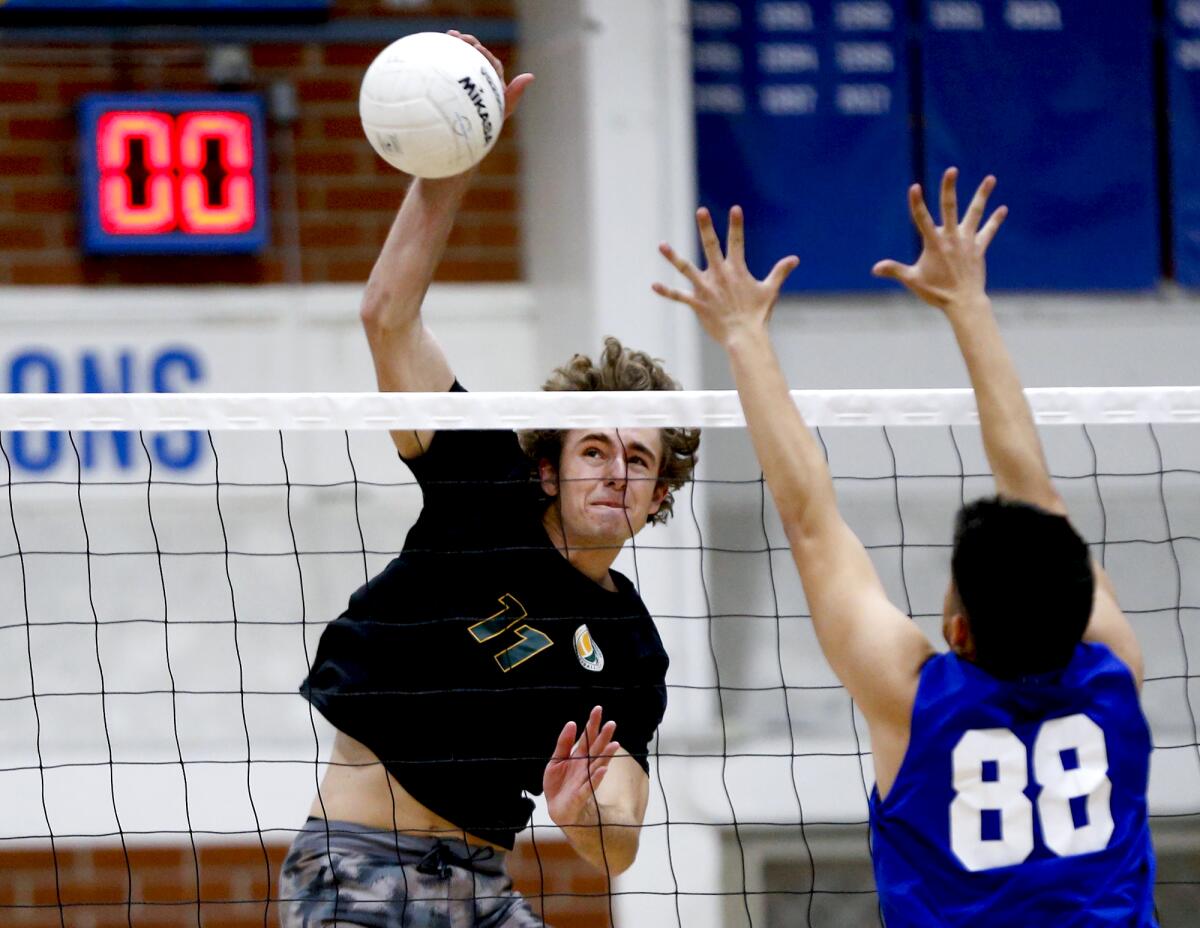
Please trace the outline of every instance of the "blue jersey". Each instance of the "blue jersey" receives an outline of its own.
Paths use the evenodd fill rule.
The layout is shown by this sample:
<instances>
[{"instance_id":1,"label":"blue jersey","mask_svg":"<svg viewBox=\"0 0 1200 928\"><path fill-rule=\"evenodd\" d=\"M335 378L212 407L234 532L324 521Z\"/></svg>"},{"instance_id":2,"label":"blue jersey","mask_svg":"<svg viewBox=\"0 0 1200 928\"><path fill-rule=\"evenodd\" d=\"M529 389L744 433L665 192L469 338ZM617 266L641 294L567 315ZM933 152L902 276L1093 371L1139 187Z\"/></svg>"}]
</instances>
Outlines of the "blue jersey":
<instances>
[{"instance_id":1,"label":"blue jersey","mask_svg":"<svg viewBox=\"0 0 1200 928\"><path fill-rule=\"evenodd\" d=\"M1153 927L1154 863L1146 807L1151 739L1131 673L1105 646L1081 643L1066 670L1015 681L1002 681L949 652L930 659L922 670L913 712L910 742L894 784L883 802L873 792L870 813L875 876L887 928L934 928L938 926L1092 928L1103 926Z\"/></svg>"}]
</instances>

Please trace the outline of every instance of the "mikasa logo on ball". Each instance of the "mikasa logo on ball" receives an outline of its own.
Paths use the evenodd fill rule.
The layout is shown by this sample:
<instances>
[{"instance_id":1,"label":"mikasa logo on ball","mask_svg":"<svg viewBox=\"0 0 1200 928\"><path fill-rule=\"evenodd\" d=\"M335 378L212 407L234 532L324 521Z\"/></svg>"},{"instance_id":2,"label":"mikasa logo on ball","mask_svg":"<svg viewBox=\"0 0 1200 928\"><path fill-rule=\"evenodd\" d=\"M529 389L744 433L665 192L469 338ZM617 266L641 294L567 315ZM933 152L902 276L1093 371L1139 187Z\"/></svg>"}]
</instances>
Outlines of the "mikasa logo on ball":
<instances>
[{"instance_id":1,"label":"mikasa logo on ball","mask_svg":"<svg viewBox=\"0 0 1200 928\"><path fill-rule=\"evenodd\" d=\"M492 142L493 125L482 94L470 77L464 77L458 81L477 110L481 120L485 143Z\"/></svg>"},{"instance_id":2,"label":"mikasa logo on ball","mask_svg":"<svg viewBox=\"0 0 1200 928\"><path fill-rule=\"evenodd\" d=\"M581 665L586 669L592 671L601 671L604 666L604 658L603 654L592 638L586 624L579 626L574 635L574 646L577 657Z\"/></svg>"}]
</instances>

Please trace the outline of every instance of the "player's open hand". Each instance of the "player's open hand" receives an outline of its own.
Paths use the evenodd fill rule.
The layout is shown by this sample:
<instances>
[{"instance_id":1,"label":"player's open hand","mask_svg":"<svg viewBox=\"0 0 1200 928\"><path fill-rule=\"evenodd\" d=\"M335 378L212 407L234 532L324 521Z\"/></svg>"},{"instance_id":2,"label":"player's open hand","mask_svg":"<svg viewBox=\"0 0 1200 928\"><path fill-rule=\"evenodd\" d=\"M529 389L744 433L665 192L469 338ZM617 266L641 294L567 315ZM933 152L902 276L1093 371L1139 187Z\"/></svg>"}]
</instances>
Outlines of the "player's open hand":
<instances>
[{"instance_id":1,"label":"player's open hand","mask_svg":"<svg viewBox=\"0 0 1200 928\"><path fill-rule=\"evenodd\" d=\"M521 98L528 87L534 80L534 75L530 73L523 73L518 75L510 82L506 82L504 68L500 60L473 35L462 33L456 30L448 30L448 34L470 44L486 57L505 86L505 121L513 115Z\"/></svg>"},{"instance_id":2,"label":"player's open hand","mask_svg":"<svg viewBox=\"0 0 1200 928\"><path fill-rule=\"evenodd\" d=\"M620 746L613 738L617 724L612 721L602 724L602 707L596 706L591 711L582 736L576 738L576 722L568 722L560 734L551 759L544 770L543 787L551 819L560 827L600 824L595 794Z\"/></svg>"},{"instance_id":3,"label":"player's open hand","mask_svg":"<svg viewBox=\"0 0 1200 928\"><path fill-rule=\"evenodd\" d=\"M676 269L687 278L693 289L691 294L657 283L651 285L654 292L668 299L683 303L691 307L710 336L724 346L740 331L766 326L776 303L783 283L800 261L796 256L789 256L778 261L765 279L760 281L751 274L745 262L744 243L744 218L740 205L730 209L726 250L723 254L709 211L703 208L697 210L697 224L706 260L706 268L702 272L690 261L677 254L668 243L660 243L659 250Z\"/></svg>"},{"instance_id":4,"label":"player's open hand","mask_svg":"<svg viewBox=\"0 0 1200 928\"><path fill-rule=\"evenodd\" d=\"M959 221L956 188L958 169L951 166L944 174L941 186L942 225L937 227L926 205L920 185L910 187L908 197L913 220L922 238L922 251L915 265L905 265L893 260L880 261L872 269L874 276L896 279L930 305L946 311L984 296L986 281L985 253L1007 214L1007 206L998 207L980 228L988 199L996 184L995 176L986 177L977 190L964 217Z\"/></svg>"}]
</instances>

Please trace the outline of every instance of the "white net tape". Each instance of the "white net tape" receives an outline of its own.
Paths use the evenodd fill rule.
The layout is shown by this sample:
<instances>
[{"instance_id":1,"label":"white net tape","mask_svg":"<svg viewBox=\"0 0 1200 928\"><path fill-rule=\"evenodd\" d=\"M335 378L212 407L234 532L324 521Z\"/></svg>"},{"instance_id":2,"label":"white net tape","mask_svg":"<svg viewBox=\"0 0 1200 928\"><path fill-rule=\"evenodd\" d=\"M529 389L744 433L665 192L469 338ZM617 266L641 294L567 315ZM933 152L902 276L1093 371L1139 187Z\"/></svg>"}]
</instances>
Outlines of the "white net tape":
<instances>
[{"instance_id":1,"label":"white net tape","mask_svg":"<svg viewBox=\"0 0 1200 928\"><path fill-rule=\"evenodd\" d=\"M188 394L13 394L0 396L0 430L288 430L467 429L543 427L576 428L602 423L613 426L699 426L707 428L740 427L745 424L736 393L729 391L677 391L669 392L332 393ZM966 425L978 422L972 391L962 389L937 390L793 391L792 395L811 426ZM1200 422L1200 387L1128 387L1120 388L1036 388L1025 391L1038 422L1043 424L1164 423Z\"/></svg>"}]
</instances>

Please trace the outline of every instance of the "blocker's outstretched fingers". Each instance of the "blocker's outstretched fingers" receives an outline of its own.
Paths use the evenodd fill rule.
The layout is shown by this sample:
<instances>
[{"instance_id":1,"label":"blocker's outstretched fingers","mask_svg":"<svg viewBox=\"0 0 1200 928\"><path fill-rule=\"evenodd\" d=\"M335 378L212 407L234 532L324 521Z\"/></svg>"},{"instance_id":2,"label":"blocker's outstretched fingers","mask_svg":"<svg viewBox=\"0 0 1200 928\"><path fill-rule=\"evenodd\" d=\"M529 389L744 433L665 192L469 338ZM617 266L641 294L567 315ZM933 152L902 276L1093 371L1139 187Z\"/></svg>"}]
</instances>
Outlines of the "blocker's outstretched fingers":
<instances>
[{"instance_id":1,"label":"blocker's outstretched fingers","mask_svg":"<svg viewBox=\"0 0 1200 928\"><path fill-rule=\"evenodd\" d=\"M976 237L977 245L986 250L1008 214L1008 206L1002 205L995 210L979 233Z\"/></svg>"},{"instance_id":2,"label":"blocker's outstretched fingers","mask_svg":"<svg viewBox=\"0 0 1200 928\"><path fill-rule=\"evenodd\" d=\"M727 237L727 258L744 266L745 258L744 214L740 205L734 205L730 210Z\"/></svg>"},{"instance_id":3,"label":"blocker's outstretched fingers","mask_svg":"<svg viewBox=\"0 0 1200 928\"><path fill-rule=\"evenodd\" d=\"M925 202L922 189L919 184L914 184L909 188L908 199L912 219L923 239L931 240L937 237L937 228Z\"/></svg>"},{"instance_id":4,"label":"blocker's outstretched fingers","mask_svg":"<svg viewBox=\"0 0 1200 928\"><path fill-rule=\"evenodd\" d=\"M660 252L692 283L693 291L691 295L660 283L652 283L652 290L664 298L687 305L693 310L707 333L719 343L725 343L730 334L746 325L764 324L769 321L780 293L780 288L800 260L793 255L778 261L770 273L760 280L751 273L745 262L745 216L740 206L735 205L730 209L726 252L722 252L721 245L708 210L702 207L696 211L696 222L707 264L702 271L682 258L666 243L659 244Z\"/></svg>"},{"instance_id":5,"label":"blocker's outstretched fingers","mask_svg":"<svg viewBox=\"0 0 1200 928\"><path fill-rule=\"evenodd\" d=\"M962 222L962 229L965 235L975 236L981 223L988 199L996 185L996 178L992 175L987 175L977 189Z\"/></svg>"},{"instance_id":6,"label":"blocker's outstretched fingers","mask_svg":"<svg viewBox=\"0 0 1200 928\"><path fill-rule=\"evenodd\" d=\"M697 288L702 282L702 275L698 268L689 260L681 256L667 243L663 242L659 246L660 253L682 274Z\"/></svg>"},{"instance_id":7,"label":"blocker's outstretched fingers","mask_svg":"<svg viewBox=\"0 0 1200 928\"><path fill-rule=\"evenodd\" d=\"M958 178L958 168L950 167L944 172L941 184L941 201L942 227L947 230L957 229L958 223L958 214L956 186Z\"/></svg>"},{"instance_id":8,"label":"blocker's outstretched fingers","mask_svg":"<svg viewBox=\"0 0 1200 928\"><path fill-rule=\"evenodd\" d=\"M669 300L685 304L694 309L697 308L697 301L693 296L677 289L668 287L660 283L656 282L651 284L652 291L658 295Z\"/></svg>"},{"instance_id":9,"label":"blocker's outstretched fingers","mask_svg":"<svg viewBox=\"0 0 1200 928\"><path fill-rule=\"evenodd\" d=\"M877 277L894 279L899 281L903 281L906 275L911 272L911 266L903 264L897 261L890 259L886 259L878 262L872 267L872 274Z\"/></svg>"},{"instance_id":10,"label":"blocker's outstretched fingers","mask_svg":"<svg viewBox=\"0 0 1200 928\"><path fill-rule=\"evenodd\" d=\"M697 225L708 268L715 266L723 261L724 257L721 251L720 243L709 211L705 208L700 208L697 212Z\"/></svg>"},{"instance_id":11,"label":"blocker's outstretched fingers","mask_svg":"<svg viewBox=\"0 0 1200 928\"><path fill-rule=\"evenodd\" d=\"M786 280L799 264L800 260L798 256L791 255L777 261L765 281L766 284L778 291Z\"/></svg>"}]
</instances>

